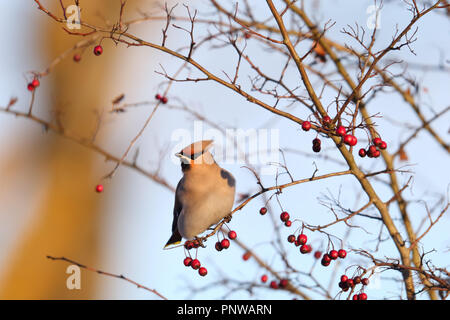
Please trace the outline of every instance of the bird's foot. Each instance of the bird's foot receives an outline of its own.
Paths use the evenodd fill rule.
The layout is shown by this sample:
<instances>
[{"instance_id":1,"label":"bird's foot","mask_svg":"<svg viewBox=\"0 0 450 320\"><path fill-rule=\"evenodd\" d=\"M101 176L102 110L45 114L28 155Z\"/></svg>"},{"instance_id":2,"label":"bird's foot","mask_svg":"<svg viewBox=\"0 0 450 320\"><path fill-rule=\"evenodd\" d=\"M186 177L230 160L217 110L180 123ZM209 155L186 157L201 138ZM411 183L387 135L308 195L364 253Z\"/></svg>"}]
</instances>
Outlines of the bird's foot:
<instances>
[{"instance_id":1,"label":"bird's foot","mask_svg":"<svg viewBox=\"0 0 450 320\"><path fill-rule=\"evenodd\" d=\"M230 214L224 217L224 221L225 223L229 223L231 221L232 217L232 215Z\"/></svg>"}]
</instances>

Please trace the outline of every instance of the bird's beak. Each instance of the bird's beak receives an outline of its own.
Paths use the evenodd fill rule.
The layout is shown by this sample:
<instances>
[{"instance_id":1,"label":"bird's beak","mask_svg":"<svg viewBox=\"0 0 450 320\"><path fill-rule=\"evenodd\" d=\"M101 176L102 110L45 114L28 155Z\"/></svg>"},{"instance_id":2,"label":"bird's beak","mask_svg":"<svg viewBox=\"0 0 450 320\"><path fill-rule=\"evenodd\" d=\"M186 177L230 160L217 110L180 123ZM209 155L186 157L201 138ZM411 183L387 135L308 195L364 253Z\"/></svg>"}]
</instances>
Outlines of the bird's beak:
<instances>
[{"instance_id":1,"label":"bird's beak","mask_svg":"<svg viewBox=\"0 0 450 320\"><path fill-rule=\"evenodd\" d=\"M182 156L182 154L180 153L176 153L175 156L181 158Z\"/></svg>"}]
</instances>

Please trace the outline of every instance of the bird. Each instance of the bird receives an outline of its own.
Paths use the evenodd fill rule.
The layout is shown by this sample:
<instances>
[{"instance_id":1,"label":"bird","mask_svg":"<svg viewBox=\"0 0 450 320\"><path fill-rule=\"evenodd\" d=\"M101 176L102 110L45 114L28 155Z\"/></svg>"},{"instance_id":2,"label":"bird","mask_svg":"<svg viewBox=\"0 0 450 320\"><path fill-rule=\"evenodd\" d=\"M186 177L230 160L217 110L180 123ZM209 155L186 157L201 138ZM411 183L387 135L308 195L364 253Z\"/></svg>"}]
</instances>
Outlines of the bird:
<instances>
[{"instance_id":1,"label":"bird","mask_svg":"<svg viewBox=\"0 0 450 320\"><path fill-rule=\"evenodd\" d=\"M184 148L179 152L174 155L181 159L181 167L183 175L176 187L174 207L173 211L172 234L164 248L174 245L179 244L183 238L190 240L194 238L230 214L234 203L235 195L236 180L230 172L220 167L215 161L209 149L213 146L213 140L203 140L195 142Z\"/></svg>"}]
</instances>

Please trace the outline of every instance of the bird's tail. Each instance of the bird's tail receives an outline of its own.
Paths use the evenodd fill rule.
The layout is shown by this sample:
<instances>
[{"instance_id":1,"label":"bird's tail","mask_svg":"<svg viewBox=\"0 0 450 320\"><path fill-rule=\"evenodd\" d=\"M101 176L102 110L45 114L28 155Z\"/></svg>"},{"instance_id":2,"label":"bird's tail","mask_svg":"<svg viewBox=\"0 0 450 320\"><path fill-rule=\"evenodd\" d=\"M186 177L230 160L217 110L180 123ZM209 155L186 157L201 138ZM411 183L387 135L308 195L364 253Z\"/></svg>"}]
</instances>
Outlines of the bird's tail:
<instances>
[{"instance_id":1,"label":"bird's tail","mask_svg":"<svg viewBox=\"0 0 450 320\"><path fill-rule=\"evenodd\" d=\"M178 230L175 230L172 234L170 238L167 242L163 249L165 249L170 246L173 245L175 245L181 243L182 238Z\"/></svg>"}]
</instances>

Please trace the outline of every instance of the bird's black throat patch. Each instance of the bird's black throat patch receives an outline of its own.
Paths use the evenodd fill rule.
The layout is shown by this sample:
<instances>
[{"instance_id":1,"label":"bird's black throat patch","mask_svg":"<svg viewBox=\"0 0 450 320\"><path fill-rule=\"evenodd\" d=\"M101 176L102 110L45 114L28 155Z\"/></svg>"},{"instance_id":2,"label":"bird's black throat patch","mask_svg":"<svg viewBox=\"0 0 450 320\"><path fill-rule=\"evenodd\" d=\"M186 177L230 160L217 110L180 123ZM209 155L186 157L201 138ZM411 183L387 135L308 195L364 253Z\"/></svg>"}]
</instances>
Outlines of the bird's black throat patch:
<instances>
[{"instance_id":1,"label":"bird's black throat patch","mask_svg":"<svg viewBox=\"0 0 450 320\"><path fill-rule=\"evenodd\" d=\"M222 178L225 179L227 179L227 182L230 187L234 187L235 185L235 179L233 177L230 173L223 169L221 169L220 173Z\"/></svg>"}]
</instances>

